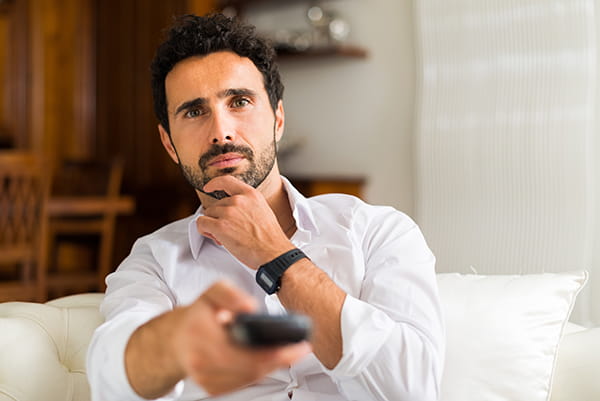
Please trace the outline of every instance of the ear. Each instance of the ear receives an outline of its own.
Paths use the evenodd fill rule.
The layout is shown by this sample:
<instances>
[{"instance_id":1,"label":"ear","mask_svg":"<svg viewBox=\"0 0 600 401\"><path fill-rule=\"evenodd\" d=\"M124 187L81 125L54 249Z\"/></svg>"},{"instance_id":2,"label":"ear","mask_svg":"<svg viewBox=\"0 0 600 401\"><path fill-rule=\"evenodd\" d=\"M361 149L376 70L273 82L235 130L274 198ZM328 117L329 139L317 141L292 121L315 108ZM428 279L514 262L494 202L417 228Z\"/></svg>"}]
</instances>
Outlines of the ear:
<instances>
[{"instance_id":1,"label":"ear","mask_svg":"<svg viewBox=\"0 0 600 401\"><path fill-rule=\"evenodd\" d=\"M275 112L275 134L276 142L279 142L282 137L284 129L285 117L284 109L282 100L279 100L278 103L277 108Z\"/></svg>"},{"instance_id":2,"label":"ear","mask_svg":"<svg viewBox=\"0 0 600 401\"><path fill-rule=\"evenodd\" d=\"M160 123L158 126L158 128L162 144L173 161L177 164L179 164L179 158L170 136L168 132L164 128Z\"/></svg>"}]
</instances>

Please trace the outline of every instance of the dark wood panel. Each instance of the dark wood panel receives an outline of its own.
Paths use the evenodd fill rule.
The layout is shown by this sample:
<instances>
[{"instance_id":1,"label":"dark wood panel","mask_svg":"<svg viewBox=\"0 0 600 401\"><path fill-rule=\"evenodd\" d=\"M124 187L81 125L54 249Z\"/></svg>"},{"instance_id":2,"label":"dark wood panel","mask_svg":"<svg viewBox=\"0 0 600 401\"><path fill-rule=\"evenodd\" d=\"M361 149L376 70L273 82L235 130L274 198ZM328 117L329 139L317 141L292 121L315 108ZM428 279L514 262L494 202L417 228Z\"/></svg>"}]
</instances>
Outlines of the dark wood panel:
<instances>
[{"instance_id":1,"label":"dark wood panel","mask_svg":"<svg viewBox=\"0 0 600 401\"><path fill-rule=\"evenodd\" d=\"M0 147L11 147L24 148L29 145L30 129L28 107L28 78L30 69L29 60L28 4L28 0L14 0L0 5L0 55L2 62L0 69Z\"/></svg>"},{"instance_id":2,"label":"dark wood panel","mask_svg":"<svg viewBox=\"0 0 600 401\"><path fill-rule=\"evenodd\" d=\"M216 4L216 0L187 0L186 8L186 12L198 15L204 15L213 11L217 8Z\"/></svg>"},{"instance_id":3,"label":"dark wood panel","mask_svg":"<svg viewBox=\"0 0 600 401\"><path fill-rule=\"evenodd\" d=\"M93 0L30 0L31 68L31 89L32 147L50 158L58 161L68 158L78 158L91 157L94 152L95 91L94 28L93 22L94 6Z\"/></svg>"}]
</instances>

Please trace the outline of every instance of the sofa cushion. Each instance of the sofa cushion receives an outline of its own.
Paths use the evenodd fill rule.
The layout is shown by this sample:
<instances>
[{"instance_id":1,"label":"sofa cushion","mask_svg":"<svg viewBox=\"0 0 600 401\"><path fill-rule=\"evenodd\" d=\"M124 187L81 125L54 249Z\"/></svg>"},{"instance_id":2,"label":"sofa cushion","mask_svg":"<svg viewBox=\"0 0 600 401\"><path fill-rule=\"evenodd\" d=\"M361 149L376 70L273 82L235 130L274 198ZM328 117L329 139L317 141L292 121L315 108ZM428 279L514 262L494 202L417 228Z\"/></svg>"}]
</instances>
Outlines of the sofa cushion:
<instances>
[{"instance_id":1,"label":"sofa cushion","mask_svg":"<svg viewBox=\"0 0 600 401\"><path fill-rule=\"evenodd\" d=\"M591 328L574 331L563 337L558 354L555 376L552 388L552 401L596 401L600 399L600 381L597 377L600 359L600 328Z\"/></svg>"},{"instance_id":2,"label":"sofa cushion","mask_svg":"<svg viewBox=\"0 0 600 401\"><path fill-rule=\"evenodd\" d=\"M85 372L85 361L87 349L93 332L103 319L98 309L103 294L80 294L43 304L19 302L9 302L0 304L0 352L2 363L0 363L0 399L5 400L30 401L84 401L90 399L89 388Z\"/></svg>"},{"instance_id":3,"label":"sofa cushion","mask_svg":"<svg viewBox=\"0 0 600 401\"><path fill-rule=\"evenodd\" d=\"M578 293L587 280L586 272L519 275L482 275L438 274L438 281L447 330L447 351L442 387L442 401L549 401L553 371L560 339Z\"/></svg>"}]
</instances>

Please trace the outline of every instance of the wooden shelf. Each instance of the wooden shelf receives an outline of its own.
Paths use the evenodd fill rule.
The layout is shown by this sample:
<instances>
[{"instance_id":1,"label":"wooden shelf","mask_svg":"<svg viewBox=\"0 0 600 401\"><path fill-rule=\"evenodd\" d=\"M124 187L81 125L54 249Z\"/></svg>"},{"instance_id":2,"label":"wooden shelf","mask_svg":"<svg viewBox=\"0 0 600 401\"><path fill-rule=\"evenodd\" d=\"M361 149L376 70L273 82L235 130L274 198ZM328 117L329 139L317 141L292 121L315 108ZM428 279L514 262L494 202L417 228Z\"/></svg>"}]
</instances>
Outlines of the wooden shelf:
<instances>
[{"instance_id":1,"label":"wooden shelf","mask_svg":"<svg viewBox=\"0 0 600 401\"><path fill-rule=\"evenodd\" d=\"M297 50L290 46L275 43L274 46L278 54L279 60L313 59L329 57L333 57L359 59L365 59L368 55L368 51L360 46L348 44L339 44L328 47L315 47L304 50ZM317 0L216 0L216 6L218 10L222 10L226 8L234 8L235 14L243 19L246 10L255 5L266 5L270 7L284 7L296 4L306 4L317 3Z\"/></svg>"},{"instance_id":2,"label":"wooden shelf","mask_svg":"<svg viewBox=\"0 0 600 401\"><path fill-rule=\"evenodd\" d=\"M367 50L357 46L343 44L345 45L338 45L330 47L316 48L299 51L296 51L292 49L282 48L276 48L277 53L280 60L293 59L308 58L341 57L363 59L367 58L368 54Z\"/></svg>"},{"instance_id":3,"label":"wooden shelf","mask_svg":"<svg viewBox=\"0 0 600 401\"><path fill-rule=\"evenodd\" d=\"M232 7L236 9L242 9L248 6L260 4L269 4L281 6L295 4L300 3L304 3L317 2L314 0L216 0L216 8L221 9L228 7Z\"/></svg>"}]
</instances>

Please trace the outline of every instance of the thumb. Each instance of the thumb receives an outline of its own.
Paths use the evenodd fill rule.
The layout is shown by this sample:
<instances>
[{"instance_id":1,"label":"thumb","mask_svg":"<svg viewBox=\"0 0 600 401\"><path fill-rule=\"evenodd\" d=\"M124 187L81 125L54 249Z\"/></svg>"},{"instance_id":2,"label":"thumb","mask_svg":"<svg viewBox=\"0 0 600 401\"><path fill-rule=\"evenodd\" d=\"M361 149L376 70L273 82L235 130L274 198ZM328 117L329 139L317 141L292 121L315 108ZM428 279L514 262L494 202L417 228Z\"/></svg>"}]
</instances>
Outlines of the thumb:
<instances>
[{"instance_id":1,"label":"thumb","mask_svg":"<svg viewBox=\"0 0 600 401\"><path fill-rule=\"evenodd\" d=\"M216 282L200 297L216 310L225 310L233 312L253 312L257 308L255 300L249 295L232 284L224 280Z\"/></svg>"}]
</instances>

